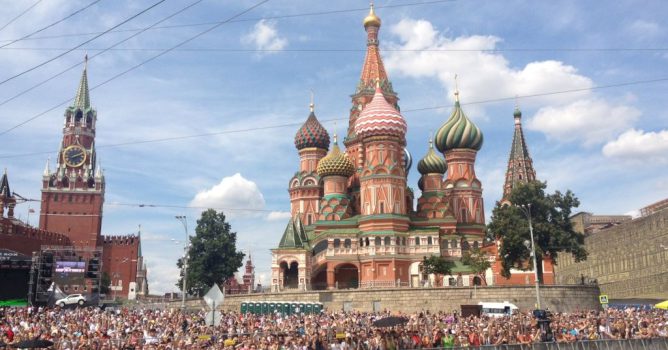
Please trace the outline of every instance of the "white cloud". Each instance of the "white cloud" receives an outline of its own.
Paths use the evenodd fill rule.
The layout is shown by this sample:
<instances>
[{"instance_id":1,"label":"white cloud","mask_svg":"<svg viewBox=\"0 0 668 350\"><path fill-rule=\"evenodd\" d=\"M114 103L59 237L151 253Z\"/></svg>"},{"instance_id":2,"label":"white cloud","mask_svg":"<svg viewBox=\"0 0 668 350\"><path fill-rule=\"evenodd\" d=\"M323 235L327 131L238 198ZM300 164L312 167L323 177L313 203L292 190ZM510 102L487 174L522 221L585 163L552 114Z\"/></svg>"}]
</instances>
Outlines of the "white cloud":
<instances>
[{"instance_id":1,"label":"white cloud","mask_svg":"<svg viewBox=\"0 0 668 350\"><path fill-rule=\"evenodd\" d=\"M621 105L613 106L604 100L596 98L588 98L579 100L563 106L551 106L542 108L526 123L529 129L540 131L549 137L562 141L580 141L586 145L590 145L607 141L623 130L628 129L640 116L641 112L635 108Z\"/></svg>"},{"instance_id":2,"label":"white cloud","mask_svg":"<svg viewBox=\"0 0 668 350\"><path fill-rule=\"evenodd\" d=\"M257 50L271 50L267 54L277 51L283 50L287 46L288 42L286 38L279 36L275 23L269 22L265 20L261 20L253 26L253 30L242 38L242 43L254 46Z\"/></svg>"},{"instance_id":3,"label":"white cloud","mask_svg":"<svg viewBox=\"0 0 668 350\"><path fill-rule=\"evenodd\" d=\"M283 220L291 218L291 214L290 212L278 211L273 211L268 214L266 219L270 221Z\"/></svg>"},{"instance_id":4,"label":"white cloud","mask_svg":"<svg viewBox=\"0 0 668 350\"><path fill-rule=\"evenodd\" d=\"M646 132L642 130L630 129L622 134L615 140L608 142L603 148L603 154L608 157L622 158L627 159L641 161L645 161L668 162L668 130L662 130L658 132Z\"/></svg>"},{"instance_id":5,"label":"white cloud","mask_svg":"<svg viewBox=\"0 0 668 350\"><path fill-rule=\"evenodd\" d=\"M565 90L589 88L593 86L592 80L578 73L575 67L553 60L531 62L520 69L511 67L509 62L502 54L491 52L501 40L497 37L476 35L451 38L439 33L428 20L404 19L391 28L392 33L398 36L400 44L388 44L392 48L400 51L390 51L385 62L389 70L411 77L437 77L448 90L451 99L454 92L454 77L456 73L459 77L459 87L463 103L481 100ZM574 94L558 94L528 99L523 105L543 105L547 102L552 103L572 102ZM586 95L591 92L586 91L578 95Z\"/></svg>"},{"instance_id":6,"label":"white cloud","mask_svg":"<svg viewBox=\"0 0 668 350\"><path fill-rule=\"evenodd\" d=\"M254 214L253 210L263 209L265 205L265 200L261 192L256 183L244 178L239 172L232 176L224 177L220 183L209 189L198 192L190 203L191 206L209 208L218 208L223 210L226 208L233 208L252 209L249 211L225 211L227 216L240 214L245 215Z\"/></svg>"},{"instance_id":7,"label":"white cloud","mask_svg":"<svg viewBox=\"0 0 668 350\"><path fill-rule=\"evenodd\" d=\"M627 31L631 36L637 39L650 39L655 37L663 33L663 29L658 23L651 21L641 20L637 20L625 26Z\"/></svg>"}]
</instances>

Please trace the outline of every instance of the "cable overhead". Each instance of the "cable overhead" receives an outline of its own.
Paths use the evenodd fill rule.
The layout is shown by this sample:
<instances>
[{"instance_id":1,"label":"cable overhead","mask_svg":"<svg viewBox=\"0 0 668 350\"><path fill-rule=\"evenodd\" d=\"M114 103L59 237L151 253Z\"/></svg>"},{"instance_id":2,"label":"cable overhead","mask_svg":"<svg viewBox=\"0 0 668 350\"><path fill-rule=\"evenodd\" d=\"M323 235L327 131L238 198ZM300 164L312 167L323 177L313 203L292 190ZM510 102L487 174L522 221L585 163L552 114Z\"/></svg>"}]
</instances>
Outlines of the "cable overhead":
<instances>
[{"instance_id":1,"label":"cable overhead","mask_svg":"<svg viewBox=\"0 0 668 350\"><path fill-rule=\"evenodd\" d=\"M41 67L60 58L73 51L89 43L106 34L112 30L119 27L141 15L145 13L167 0L159 0L159 1L137 13L129 18L99 34L68 50L56 56L26 70L16 74L4 80L0 81L0 85L12 80L25 74Z\"/></svg>"},{"instance_id":2,"label":"cable overhead","mask_svg":"<svg viewBox=\"0 0 668 350\"><path fill-rule=\"evenodd\" d=\"M445 53L460 52L466 53L471 52L493 53L498 52L657 52L668 51L668 48L505 48L483 49L403 49L381 48L383 52L441 52ZM366 52L366 49L341 49L337 48L327 49L263 49L225 48L179 48L174 51L193 52L236 52L243 53L247 52L251 53L260 52L312 52L316 53L321 52L350 52L354 53L359 52ZM107 48L79 48L80 51L158 51L166 50L164 48L115 48L111 49ZM13 47L7 48L0 45L0 49L9 50L55 51L69 50L67 48L47 47ZM150 29L144 27L144 31Z\"/></svg>"},{"instance_id":3,"label":"cable overhead","mask_svg":"<svg viewBox=\"0 0 668 350\"><path fill-rule=\"evenodd\" d=\"M368 7L359 8L336 10L313 12L285 15L262 17L237 19L224 23L246 22L264 20L285 19L289 18L313 16L336 14L354 12L368 12L369 8ZM458 0L431 0L433 1L428 1L379 6L374 7L377 9L388 8L395 8L416 6L425 5L454 2ZM203 26L217 24L221 23L221 21L216 21L212 22L204 22L180 24L162 26L151 28L152 29L167 29L189 27ZM77 36L83 36L99 34L101 32L89 32L87 33L77 33L57 35L37 37L32 37L26 40L50 39ZM132 29L122 29L110 31L114 33L123 32L139 31L146 28L134 28ZM0 42L5 41L12 41L10 40L0 40Z\"/></svg>"},{"instance_id":4,"label":"cable overhead","mask_svg":"<svg viewBox=\"0 0 668 350\"><path fill-rule=\"evenodd\" d=\"M513 101L519 98L532 98L546 96L612 88L626 86L654 83L663 82L668 82L668 77L661 78L624 82L590 87L524 95L516 95L505 97L462 103L460 105L471 105L493 103L508 101ZM96 149L136 145L141 144L165 142L204 137L271 129L296 126L300 126L304 123L302 122L280 124L261 127L257 127L196 134L153 139L139 140L113 144L102 145L96 145ZM37 152L8 155L0 155L0 159L5 159L50 154L54 152L50 151L44 151L42 152ZM450 105L435 106L406 109L402 109L402 113L425 111L452 107ZM320 121L324 123L336 121L344 121L350 118L342 118L324 119ZM61 104L47 111L41 113L37 116L43 115L65 103ZM69 98L66 102L70 101Z\"/></svg>"},{"instance_id":5,"label":"cable overhead","mask_svg":"<svg viewBox=\"0 0 668 350\"><path fill-rule=\"evenodd\" d=\"M223 21L180 42L166 50L143 61L123 71L100 83L90 88L89 91L92 91L126 74L131 71L140 67L147 63L152 61L168 53L181 46L206 34L236 18L241 16L247 13L269 1L270 0L263 0L248 8L230 17L225 21ZM0 136L5 134L40 117L53 110L60 107L70 101L72 99L68 98L62 102L10 128L0 132Z\"/></svg>"},{"instance_id":6,"label":"cable overhead","mask_svg":"<svg viewBox=\"0 0 668 350\"><path fill-rule=\"evenodd\" d=\"M0 31L4 30L5 28L17 20L28 12L33 8L39 4L43 0L37 0L34 4L29 7L13 18L1 27L0 26Z\"/></svg>"},{"instance_id":7,"label":"cable overhead","mask_svg":"<svg viewBox=\"0 0 668 350\"><path fill-rule=\"evenodd\" d=\"M141 31L137 32L99 52L89 57L88 60L91 60L96 57L135 37L145 32L151 28L159 24L172 18L177 15L202 2L204 0L198 0L177 11L145 28ZM74 64L62 71L20 92L11 97L0 102L0 106L4 105L9 102L23 95L69 71L80 66L86 60L82 60Z\"/></svg>"},{"instance_id":8,"label":"cable overhead","mask_svg":"<svg viewBox=\"0 0 668 350\"><path fill-rule=\"evenodd\" d=\"M0 48L4 48L17 42L28 38L43 31L56 25L84 11L100 1L102 0L95 0L84 7L70 14L59 20L41 28L26 35L20 38L10 41L4 45L0 46Z\"/></svg>"}]
</instances>

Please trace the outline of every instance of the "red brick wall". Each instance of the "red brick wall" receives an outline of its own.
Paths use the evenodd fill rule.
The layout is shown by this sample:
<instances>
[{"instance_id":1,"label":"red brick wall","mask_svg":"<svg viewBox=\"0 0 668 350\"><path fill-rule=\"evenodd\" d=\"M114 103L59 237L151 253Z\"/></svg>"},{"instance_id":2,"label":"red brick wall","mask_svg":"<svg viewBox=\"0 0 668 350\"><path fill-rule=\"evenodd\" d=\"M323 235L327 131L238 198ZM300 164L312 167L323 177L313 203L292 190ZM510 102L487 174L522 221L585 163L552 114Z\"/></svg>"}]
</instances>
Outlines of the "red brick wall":
<instances>
[{"instance_id":1,"label":"red brick wall","mask_svg":"<svg viewBox=\"0 0 668 350\"><path fill-rule=\"evenodd\" d=\"M26 255L31 256L34 251L39 251L42 245L71 245L69 238L58 233L50 232L31 227L25 226L7 218L0 218L0 248L5 249L9 249Z\"/></svg>"},{"instance_id":2,"label":"red brick wall","mask_svg":"<svg viewBox=\"0 0 668 350\"><path fill-rule=\"evenodd\" d=\"M78 193L48 192L42 192L42 203L40 217L40 228L44 230L62 233L70 237L73 245L78 246L96 247L99 243L101 230L103 197L101 193Z\"/></svg>"},{"instance_id":3,"label":"red brick wall","mask_svg":"<svg viewBox=\"0 0 668 350\"><path fill-rule=\"evenodd\" d=\"M136 282L137 276L138 253L140 240L137 236L131 235L127 236L103 236L103 266L102 270L108 274L111 278L112 286L117 286L120 279L122 282L122 290L116 290L115 295L124 298L128 296L130 282ZM112 289L110 297L114 295L114 290Z\"/></svg>"}]
</instances>

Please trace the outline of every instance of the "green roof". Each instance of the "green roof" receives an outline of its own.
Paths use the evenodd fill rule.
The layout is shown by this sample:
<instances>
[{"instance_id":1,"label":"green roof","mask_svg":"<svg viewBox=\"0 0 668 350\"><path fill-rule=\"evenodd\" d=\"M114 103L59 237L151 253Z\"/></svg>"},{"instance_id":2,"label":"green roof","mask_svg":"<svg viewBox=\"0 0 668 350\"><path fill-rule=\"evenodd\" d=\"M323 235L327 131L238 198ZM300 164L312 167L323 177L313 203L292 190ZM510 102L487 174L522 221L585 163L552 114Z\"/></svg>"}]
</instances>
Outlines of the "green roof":
<instances>
[{"instance_id":1,"label":"green roof","mask_svg":"<svg viewBox=\"0 0 668 350\"><path fill-rule=\"evenodd\" d=\"M299 216L294 217L296 218L291 218L288 223L279 244L279 248L304 248L304 245L307 243L308 239L306 235L304 227Z\"/></svg>"}]
</instances>

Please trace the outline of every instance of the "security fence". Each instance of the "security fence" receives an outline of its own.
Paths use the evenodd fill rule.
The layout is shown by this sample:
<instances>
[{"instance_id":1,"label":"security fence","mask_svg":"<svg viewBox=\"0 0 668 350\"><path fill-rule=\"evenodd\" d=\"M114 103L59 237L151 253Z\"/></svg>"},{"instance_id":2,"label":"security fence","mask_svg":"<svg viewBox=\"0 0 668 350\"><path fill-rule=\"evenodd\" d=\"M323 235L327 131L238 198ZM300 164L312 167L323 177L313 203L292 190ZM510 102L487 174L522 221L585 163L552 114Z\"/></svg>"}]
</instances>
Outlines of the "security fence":
<instances>
[{"instance_id":1,"label":"security fence","mask_svg":"<svg viewBox=\"0 0 668 350\"><path fill-rule=\"evenodd\" d=\"M477 347L462 347L446 348L456 350L465 349L469 350L473 349L486 350L668 350L668 338L652 338L650 339L635 339L613 340L580 341L569 343L558 343L554 342L546 343L524 344L502 345L493 345ZM445 348L422 348L422 350L441 350Z\"/></svg>"}]
</instances>

